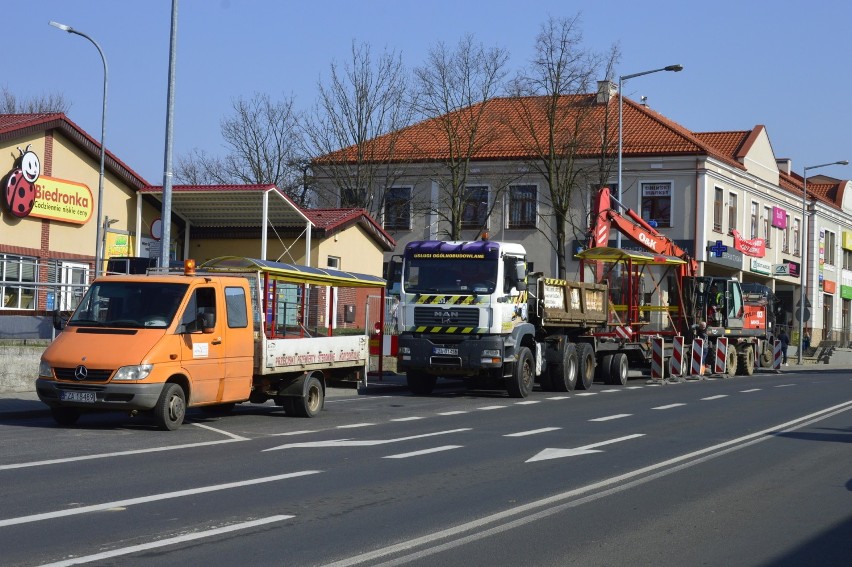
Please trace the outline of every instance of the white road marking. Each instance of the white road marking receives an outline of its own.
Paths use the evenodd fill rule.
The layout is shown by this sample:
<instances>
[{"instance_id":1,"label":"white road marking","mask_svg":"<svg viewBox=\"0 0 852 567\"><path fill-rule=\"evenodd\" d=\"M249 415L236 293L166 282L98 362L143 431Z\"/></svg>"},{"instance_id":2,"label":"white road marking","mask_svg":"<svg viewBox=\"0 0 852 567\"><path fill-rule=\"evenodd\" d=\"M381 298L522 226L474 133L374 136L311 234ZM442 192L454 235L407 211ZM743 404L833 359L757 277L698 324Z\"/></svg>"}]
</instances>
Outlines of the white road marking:
<instances>
[{"instance_id":1,"label":"white road marking","mask_svg":"<svg viewBox=\"0 0 852 567\"><path fill-rule=\"evenodd\" d=\"M565 449L555 448L547 448L541 451L533 457L525 462L532 462L551 459L590 454L601 452L595 448L607 445L644 436L644 434L634 434L630 435L597 443L581 447Z\"/></svg>"},{"instance_id":2,"label":"white road marking","mask_svg":"<svg viewBox=\"0 0 852 567\"><path fill-rule=\"evenodd\" d=\"M752 388L754 389L750 389L741 391L741 393L748 393L760 391L763 390L760 388Z\"/></svg>"},{"instance_id":3,"label":"white road marking","mask_svg":"<svg viewBox=\"0 0 852 567\"><path fill-rule=\"evenodd\" d=\"M231 438L238 441L245 441L250 439L235 434L206 425L197 423L192 423L192 425L201 428L230 437Z\"/></svg>"},{"instance_id":4,"label":"white road marking","mask_svg":"<svg viewBox=\"0 0 852 567\"><path fill-rule=\"evenodd\" d=\"M470 413L466 410L455 410L457 411L453 411L441 412L436 415L447 416L458 415L463 414Z\"/></svg>"},{"instance_id":5,"label":"white road marking","mask_svg":"<svg viewBox=\"0 0 852 567\"><path fill-rule=\"evenodd\" d=\"M391 419L390 421L393 422L399 422L414 421L423 419L423 417L415 416L412 416L408 417Z\"/></svg>"},{"instance_id":6,"label":"white road marking","mask_svg":"<svg viewBox=\"0 0 852 567\"><path fill-rule=\"evenodd\" d=\"M199 532L194 532L179 536L123 548L116 549L91 555L78 557L43 565L40 567L63 567L104 560L173 545L180 544L260 526L293 518L293 515L277 515Z\"/></svg>"},{"instance_id":7,"label":"white road marking","mask_svg":"<svg viewBox=\"0 0 852 567\"><path fill-rule=\"evenodd\" d=\"M687 405L684 403L672 403L674 404L663 405L665 406L660 406L652 408L652 409L657 410L663 410Z\"/></svg>"},{"instance_id":8,"label":"white road marking","mask_svg":"<svg viewBox=\"0 0 852 567\"><path fill-rule=\"evenodd\" d=\"M269 434L269 436L291 436L308 434L312 433L316 433L321 430L299 430L295 431Z\"/></svg>"},{"instance_id":9,"label":"white road marking","mask_svg":"<svg viewBox=\"0 0 852 567\"><path fill-rule=\"evenodd\" d=\"M337 429L360 428L363 427L367 427L375 425L374 423L362 422L364 423L357 423L345 425L337 426Z\"/></svg>"},{"instance_id":10,"label":"white road marking","mask_svg":"<svg viewBox=\"0 0 852 567\"><path fill-rule=\"evenodd\" d=\"M701 398L702 401L706 401L720 399L725 397L729 397L726 395L714 395L716 396L704 397L706 398Z\"/></svg>"},{"instance_id":11,"label":"white road marking","mask_svg":"<svg viewBox=\"0 0 852 567\"><path fill-rule=\"evenodd\" d=\"M566 395L562 396L552 396L545 399L547 400L559 400L570 399L570 396Z\"/></svg>"},{"instance_id":12,"label":"white road marking","mask_svg":"<svg viewBox=\"0 0 852 567\"><path fill-rule=\"evenodd\" d=\"M547 427L538 429L526 431L514 433L504 435L504 437L519 437L531 435L553 431L561 429L560 427Z\"/></svg>"},{"instance_id":13,"label":"white road marking","mask_svg":"<svg viewBox=\"0 0 852 567\"><path fill-rule=\"evenodd\" d=\"M0 520L0 527L16 525L82 514L86 513L136 505L188 496L278 481L293 478L317 474L323 471L309 470L252 479L177 491L121 500L57 511L36 514Z\"/></svg>"},{"instance_id":14,"label":"white road marking","mask_svg":"<svg viewBox=\"0 0 852 567\"><path fill-rule=\"evenodd\" d=\"M73 462L105 458L108 458L158 452L185 449L209 446L237 442L236 438L221 440L188 444L132 450L108 453L70 457L31 462L2 465L0 465L0 471L7 470Z\"/></svg>"},{"instance_id":15,"label":"white road marking","mask_svg":"<svg viewBox=\"0 0 852 567\"><path fill-rule=\"evenodd\" d=\"M388 459L399 459L418 456L444 451L460 448L463 446L455 445L448 445L439 447L406 453L391 455L382 457Z\"/></svg>"},{"instance_id":16,"label":"white road marking","mask_svg":"<svg viewBox=\"0 0 852 567\"><path fill-rule=\"evenodd\" d=\"M489 411L494 410L503 409L507 406L497 405L493 405L495 406L485 406L476 408L477 410L484 411Z\"/></svg>"},{"instance_id":17,"label":"white road marking","mask_svg":"<svg viewBox=\"0 0 852 567\"><path fill-rule=\"evenodd\" d=\"M318 441L287 444L263 450L262 452L295 448L341 447L352 447L373 446L424 438L455 433L468 431L472 428L461 428L457 429L435 432L423 434L390 439L366 440L357 440L345 439Z\"/></svg>"},{"instance_id":18,"label":"white road marking","mask_svg":"<svg viewBox=\"0 0 852 567\"><path fill-rule=\"evenodd\" d=\"M401 553L405 555L396 558L395 564L414 561L523 526L591 501L606 497L664 477L721 456L774 438L774 434L792 431L852 409L852 400L773 427L634 470L545 498L510 508L457 525L339 560L324 567L351 567L367 563L376 564L378 559ZM414 549L429 546L418 551Z\"/></svg>"},{"instance_id":19,"label":"white road marking","mask_svg":"<svg viewBox=\"0 0 852 567\"><path fill-rule=\"evenodd\" d=\"M592 419L588 420L591 422L601 422L618 419L628 417L633 414L614 414L616 415L607 416L599 418Z\"/></svg>"},{"instance_id":20,"label":"white road marking","mask_svg":"<svg viewBox=\"0 0 852 567\"><path fill-rule=\"evenodd\" d=\"M597 394L597 392L580 392L582 393L577 393L574 395L579 396L592 396Z\"/></svg>"},{"instance_id":21,"label":"white road marking","mask_svg":"<svg viewBox=\"0 0 852 567\"><path fill-rule=\"evenodd\" d=\"M515 402L515 405L531 405L540 403L540 401L538 400L524 400L526 401Z\"/></svg>"},{"instance_id":22,"label":"white road marking","mask_svg":"<svg viewBox=\"0 0 852 567\"><path fill-rule=\"evenodd\" d=\"M783 384L781 385L777 385L775 386L776 388L789 387L795 386L795 384Z\"/></svg>"},{"instance_id":23,"label":"white road marking","mask_svg":"<svg viewBox=\"0 0 852 567\"><path fill-rule=\"evenodd\" d=\"M609 389L605 390L602 390L601 393L616 393L622 391L619 389Z\"/></svg>"},{"instance_id":24,"label":"white road marking","mask_svg":"<svg viewBox=\"0 0 852 567\"><path fill-rule=\"evenodd\" d=\"M628 387L624 387L624 389L632 390L641 389L644 387L642 386L626 386Z\"/></svg>"}]
</instances>

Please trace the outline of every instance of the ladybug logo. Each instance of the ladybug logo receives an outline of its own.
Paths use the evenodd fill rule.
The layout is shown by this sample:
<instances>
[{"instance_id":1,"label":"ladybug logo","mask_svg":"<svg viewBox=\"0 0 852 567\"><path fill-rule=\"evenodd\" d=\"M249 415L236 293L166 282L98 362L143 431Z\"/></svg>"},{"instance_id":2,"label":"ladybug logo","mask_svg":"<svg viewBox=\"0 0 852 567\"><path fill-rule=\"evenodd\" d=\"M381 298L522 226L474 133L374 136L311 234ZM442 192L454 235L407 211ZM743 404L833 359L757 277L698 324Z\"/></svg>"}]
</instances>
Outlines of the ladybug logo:
<instances>
[{"instance_id":1,"label":"ladybug logo","mask_svg":"<svg viewBox=\"0 0 852 567\"><path fill-rule=\"evenodd\" d=\"M5 193L5 202L10 213L17 217L22 218L28 216L33 209L35 198L35 183L40 174L40 162L38 156L32 151L29 144L24 151L19 148L20 156L16 161L14 169L7 175L4 185Z\"/></svg>"}]
</instances>

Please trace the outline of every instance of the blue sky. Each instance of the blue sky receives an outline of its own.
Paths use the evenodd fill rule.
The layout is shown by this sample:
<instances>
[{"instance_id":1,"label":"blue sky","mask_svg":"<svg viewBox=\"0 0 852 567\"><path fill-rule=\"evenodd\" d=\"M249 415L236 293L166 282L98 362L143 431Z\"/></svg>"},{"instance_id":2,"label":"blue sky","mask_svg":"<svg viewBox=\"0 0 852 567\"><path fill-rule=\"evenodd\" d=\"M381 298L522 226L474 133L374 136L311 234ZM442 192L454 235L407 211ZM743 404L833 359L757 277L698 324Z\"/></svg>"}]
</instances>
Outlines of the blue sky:
<instances>
[{"instance_id":1,"label":"blue sky","mask_svg":"<svg viewBox=\"0 0 852 567\"><path fill-rule=\"evenodd\" d=\"M548 16L571 16L580 12L587 46L601 50L618 41L624 54L616 73L625 75L678 63L685 67L682 73L659 73L627 81L624 94L636 100L647 95L649 106L694 131L747 130L758 124L765 125L777 157L792 158L794 170L801 174L803 167L852 158L852 115L848 104L852 83L848 26L852 18L852 2L720 0L710 3L647 0L643 1L571 2L565 0L391 1L179 0L174 132L174 159L196 147L217 155L223 151L218 123L230 112L232 100L262 92L276 99L293 96L298 108L307 109L315 102L317 81L327 76L330 62L346 62L353 40L369 42L376 53L385 47L398 50L409 68L424 63L428 49L441 40L452 46L468 32L485 44L508 48L512 70L528 62L536 34ZM102 65L96 50L86 39L49 27L50 19L67 24L93 37L103 47L110 71L105 146L153 185L163 181L171 0L39 0L15 3L4 10L4 51L0 61L0 83L22 98L60 92L72 105L68 117L96 138L100 136ZM852 178L852 166L834 166L818 172L845 179Z\"/></svg>"}]
</instances>

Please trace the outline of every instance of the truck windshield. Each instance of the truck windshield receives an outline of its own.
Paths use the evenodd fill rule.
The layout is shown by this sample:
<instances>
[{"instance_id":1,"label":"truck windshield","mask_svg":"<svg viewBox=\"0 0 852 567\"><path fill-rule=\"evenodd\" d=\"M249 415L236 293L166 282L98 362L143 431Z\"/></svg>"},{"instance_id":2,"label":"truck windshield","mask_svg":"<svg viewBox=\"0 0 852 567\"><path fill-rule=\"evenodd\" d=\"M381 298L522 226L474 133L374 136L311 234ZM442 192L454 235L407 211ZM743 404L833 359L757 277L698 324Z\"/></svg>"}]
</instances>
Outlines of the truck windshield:
<instances>
[{"instance_id":1,"label":"truck windshield","mask_svg":"<svg viewBox=\"0 0 852 567\"><path fill-rule=\"evenodd\" d=\"M461 260L457 259L409 258L405 263L403 274L403 291L407 293L441 293L465 295L478 294L492 294L495 290L497 279L497 262L491 259L475 260L467 259Z\"/></svg>"},{"instance_id":2,"label":"truck windshield","mask_svg":"<svg viewBox=\"0 0 852 567\"><path fill-rule=\"evenodd\" d=\"M188 284L174 284L116 281L95 282L88 290L68 323L69 326L83 326L141 328L166 328L171 324L188 287Z\"/></svg>"}]
</instances>

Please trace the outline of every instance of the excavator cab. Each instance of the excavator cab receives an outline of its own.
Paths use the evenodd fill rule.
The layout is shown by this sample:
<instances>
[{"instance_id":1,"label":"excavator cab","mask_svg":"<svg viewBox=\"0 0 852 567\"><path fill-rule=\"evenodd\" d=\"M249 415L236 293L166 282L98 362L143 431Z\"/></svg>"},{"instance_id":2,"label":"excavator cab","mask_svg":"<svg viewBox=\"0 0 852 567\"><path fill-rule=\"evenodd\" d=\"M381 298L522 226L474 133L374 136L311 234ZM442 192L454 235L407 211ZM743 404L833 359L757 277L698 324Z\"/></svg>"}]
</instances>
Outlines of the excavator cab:
<instances>
[{"instance_id":1,"label":"excavator cab","mask_svg":"<svg viewBox=\"0 0 852 567\"><path fill-rule=\"evenodd\" d=\"M742 289L739 281L730 278L714 277L698 277L693 280L693 290L687 290L687 296L693 298L693 318L695 322L706 321L708 326L708 332L712 335L723 336L726 330L737 330L743 328L744 305Z\"/></svg>"}]
</instances>

